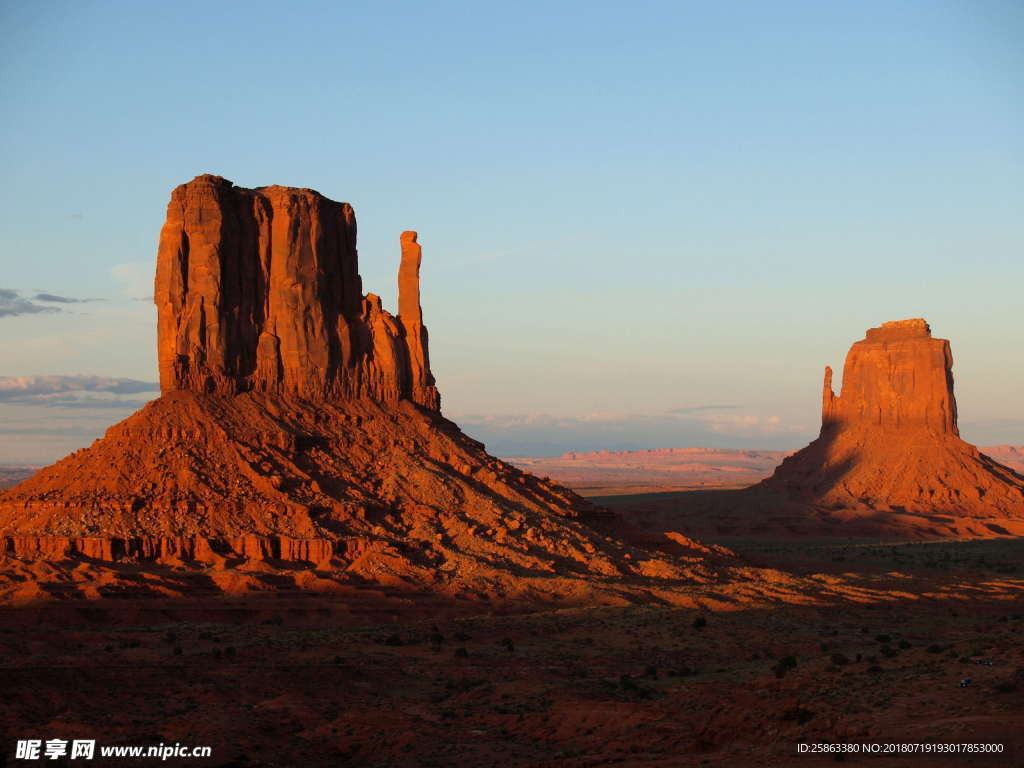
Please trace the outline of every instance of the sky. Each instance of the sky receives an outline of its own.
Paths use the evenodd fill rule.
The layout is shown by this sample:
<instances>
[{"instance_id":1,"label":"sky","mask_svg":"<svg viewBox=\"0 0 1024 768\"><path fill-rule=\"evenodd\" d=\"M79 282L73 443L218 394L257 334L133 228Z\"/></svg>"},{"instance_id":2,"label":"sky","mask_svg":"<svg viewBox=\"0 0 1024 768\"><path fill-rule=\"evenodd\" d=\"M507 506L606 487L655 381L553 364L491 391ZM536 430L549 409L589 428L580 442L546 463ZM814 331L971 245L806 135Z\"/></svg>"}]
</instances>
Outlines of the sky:
<instances>
[{"instance_id":1,"label":"sky","mask_svg":"<svg viewBox=\"0 0 1024 768\"><path fill-rule=\"evenodd\" d=\"M922 316L953 346L962 435L976 444L1024 443L1024 214L1024 4L983 0L831 3L789 0L771 2L269 3L0 2L0 427L0 463L46 463L90 442L156 394L155 311L150 300L158 234L172 187L205 172L251 187L274 184L309 187L356 207L363 285L394 309L400 231L418 229L424 254L422 302L444 411L498 455L553 455L569 450L703 446L790 449L812 440L819 428L822 368L839 367L850 344L883 321Z\"/></svg>"}]
</instances>

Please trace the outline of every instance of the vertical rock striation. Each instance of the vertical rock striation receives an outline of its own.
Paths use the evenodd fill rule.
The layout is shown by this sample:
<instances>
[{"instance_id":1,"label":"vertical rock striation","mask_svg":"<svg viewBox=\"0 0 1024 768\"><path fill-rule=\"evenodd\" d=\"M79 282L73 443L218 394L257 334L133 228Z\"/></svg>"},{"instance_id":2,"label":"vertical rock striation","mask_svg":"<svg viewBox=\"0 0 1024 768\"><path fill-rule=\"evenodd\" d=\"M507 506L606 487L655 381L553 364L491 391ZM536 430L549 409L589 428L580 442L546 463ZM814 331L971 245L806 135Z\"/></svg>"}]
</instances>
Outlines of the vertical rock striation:
<instances>
[{"instance_id":1,"label":"vertical rock striation","mask_svg":"<svg viewBox=\"0 0 1024 768\"><path fill-rule=\"evenodd\" d=\"M955 398L953 392L952 357L948 340L932 338L929 325L922 318L884 323L881 327L868 330L865 339L854 343L849 352L844 366L842 396L837 398L832 391L832 370L826 366L822 421L824 430L867 429L907 431L921 429L936 434L958 436Z\"/></svg>"},{"instance_id":2,"label":"vertical rock striation","mask_svg":"<svg viewBox=\"0 0 1024 768\"><path fill-rule=\"evenodd\" d=\"M313 190L275 186L243 189L218 176L204 175L174 189L160 237L154 298L158 312L158 353L161 389L227 395L250 391L296 395L311 399L370 398L387 403L406 398L435 411L439 408L439 397L429 368L425 330L419 308L419 249L414 232L403 233L399 284L409 309L397 319L382 309L378 296L363 296L356 245L356 221L352 206L327 199Z\"/></svg>"}]
</instances>

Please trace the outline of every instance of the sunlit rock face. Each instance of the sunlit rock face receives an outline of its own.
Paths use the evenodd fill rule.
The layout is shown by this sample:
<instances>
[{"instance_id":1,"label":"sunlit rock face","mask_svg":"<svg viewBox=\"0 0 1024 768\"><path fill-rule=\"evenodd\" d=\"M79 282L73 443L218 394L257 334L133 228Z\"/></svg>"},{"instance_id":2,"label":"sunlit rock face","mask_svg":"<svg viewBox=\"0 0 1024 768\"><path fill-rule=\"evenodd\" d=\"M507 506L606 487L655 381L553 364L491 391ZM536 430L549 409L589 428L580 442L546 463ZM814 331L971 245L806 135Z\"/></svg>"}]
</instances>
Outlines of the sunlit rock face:
<instances>
[{"instance_id":1,"label":"sunlit rock face","mask_svg":"<svg viewBox=\"0 0 1024 768\"><path fill-rule=\"evenodd\" d=\"M855 429L912 431L922 429L933 433L958 436L956 406L953 390L952 357L949 340L933 338L928 325L922 318L884 323L881 327L868 330L865 339L853 344L847 356L843 371L842 394L837 398L831 390L832 368L826 368L823 398L823 430L842 430Z\"/></svg>"},{"instance_id":2,"label":"sunlit rock face","mask_svg":"<svg viewBox=\"0 0 1024 768\"><path fill-rule=\"evenodd\" d=\"M784 461L762 485L795 498L808 499L830 506L922 513L935 512L976 516L999 515L1024 516L1024 479L959 438L953 384L953 359L949 341L932 337L929 325L922 318L889 322L867 331L866 338L853 344L846 358L840 396L833 393L831 368L825 368L821 433L817 440Z\"/></svg>"},{"instance_id":3,"label":"sunlit rock face","mask_svg":"<svg viewBox=\"0 0 1024 768\"><path fill-rule=\"evenodd\" d=\"M291 394L313 399L369 398L389 402L405 398L437 411L440 401L430 369L419 299L420 249L414 232L403 233L398 317L384 311L377 295L363 295L358 266L355 213L349 204L332 201L312 190L273 186L245 190L218 176L204 175L174 189L160 237L155 293L158 316L158 356L162 391L234 394L250 391Z\"/></svg>"}]
</instances>

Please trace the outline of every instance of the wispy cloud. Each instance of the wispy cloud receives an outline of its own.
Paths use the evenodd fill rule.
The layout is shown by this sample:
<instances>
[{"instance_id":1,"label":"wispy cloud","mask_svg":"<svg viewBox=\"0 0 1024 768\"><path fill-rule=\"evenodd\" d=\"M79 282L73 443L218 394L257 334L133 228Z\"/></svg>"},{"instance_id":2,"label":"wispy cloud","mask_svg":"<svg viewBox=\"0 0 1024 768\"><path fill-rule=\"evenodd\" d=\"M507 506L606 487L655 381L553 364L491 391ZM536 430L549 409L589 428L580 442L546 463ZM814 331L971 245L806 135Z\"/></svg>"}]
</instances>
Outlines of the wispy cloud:
<instances>
[{"instance_id":1,"label":"wispy cloud","mask_svg":"<svg viewBox=\"0 0 1024 768\"><path fill-rule=\"evenodd\" d=\"M34 296L29 297L23 296L19 290L2 288L0 292L0 317L11 317L25 315L48 313L57 313L65 311L60 307L51 305L66 305L96 302L104 300L97 298L78 298L59 295L47 292L37 291Z\"/></svg>"},{"instance_id":2,"label":"wispy cloud","mask_svg":"<svg viewBox=\"0 0 1024 768\"><path fill-rule=\"evenodd\" d=\"M62 296L50 293L41 292L36 294L33 300L42 302L64 304L92 303L91 302L103 301L103 299L95 298L86 298L84 299Z\"/></svg>"},{"instance_id":3,"label":"wispy cloud","mask_svg":"<svg viewBox=\"0 0 1024 768\"><path fill-rule=\"evenodd\" d=\"M11 404L53 406L76 408L115 408L137 407L146 401L137 399L127 400L121 396L156 392L160 389L156 383L132 379L83 375L49 375L45 376L0 377L0 404Z\"/></svg>"},{"instance_id":4,"label":"wispy cloud","mask_svg":"<svg viewBox=\"0 0 1024 768\"><path fill-rule=\"evenodd\" d=\"M62 311L57 307L38 304L32 300L21 296L18 290L10 289L0 289L0 318L43 313L56 313Z\"/></svg>"},{"instance_id":5,"label":"wispy cloud","mask_svg":"<svg viewBox=\"0 0 1024 768\"><path fill-rule=\"evenodd\" d=\"M731 410L735 410L740 408L740 406L734 405L701 405L699 406L685 407L668 410L668 413L680 415L697 414L716 411Z\"/></svg>"},{"instance_id":6,"label":"wispy cloud","mask_svg":"<svg viewBox=\"0 0 1024 768\"><path fill-rule=\"evenodd\" d=\"M55 408L70 408L86 410L103 410L134 411L144 406L150 400L144 399L132 399L101 394L92 395L62 394L52 394L54 395L37 396L33 398L24 400L4 401L0 400L0 404L6 403L13 405L28 405Z\"/></svg>"}]
</instances>

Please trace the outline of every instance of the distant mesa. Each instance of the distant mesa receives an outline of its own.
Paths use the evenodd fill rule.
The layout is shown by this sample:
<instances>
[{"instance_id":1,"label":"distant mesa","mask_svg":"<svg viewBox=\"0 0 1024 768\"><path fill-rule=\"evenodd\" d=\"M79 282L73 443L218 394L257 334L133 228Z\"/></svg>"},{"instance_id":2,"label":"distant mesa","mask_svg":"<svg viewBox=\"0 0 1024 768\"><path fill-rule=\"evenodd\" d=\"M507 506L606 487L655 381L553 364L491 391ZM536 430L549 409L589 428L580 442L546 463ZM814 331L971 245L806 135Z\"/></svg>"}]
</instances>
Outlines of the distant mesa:
<instances>
[{"instance_id":1,"label":"distant mesa","mask_svg":"<svg viewBox=\"0 0 1024 768\"><path fill-rule=\"evenodd\" d=\"M1000 463L1011 468L1020 474L1024 475L1024 446L1000 445L995 446L990 446L979 449L991 458Z\"/></svg>"},{"instance_id":2,"label":"distant mesa","mask_svg":"<svg viewBox=\"0 0 1024 768\"><path fill-rule=\"evenodd\" d=\"M932 337L928 323L921 318L890 322L867 331L866 338L853 344L844 364L841 395L834 395L831 368L825 368L821 435L805 448L786 459L761 486L793 498L835 508L975 518L994 517L1024 518L1024 478L959 438L952 372L953 362L949 341Z\"/></svg>"},{"instance_id":3,"label":"distant mesa","mask_svg":"<svg viewBox=\"0 0 1024 768\"><path fill-rule=\"evenodd\" d=\"M617 494L631 488L662 486L675 488L684 487L740 487L758 482L771 474L780 461L791 452L777 451L716 449L690 447L631 450L569 451L558 457L519 457L507 459L512 463L537 475L550 477L590 495L604 495L603 490L614 489Z\"/></svg>"},{"instance_id":4,"label":"distant mesa","mask_svg":"<svg viewBox=\"0 0 1024 768\"><path fill-rule=\"evenodd\" d=\"M352 579L500 598L505 595L584 596L595 591L620 601L624 578L679 584L710 580L709 571L613 540L588 525L613 516L551 480L537 478L493 457L441 414L420 303L421 250L415 231L401 233L397 316L383 310L379 296L363 293L356 246L356 219L352 208L311 190L274 186L246 190L218 176L203 175L174 189L160 237L155 287L161 396L107 431L103 438L0 494L0 555L57 562L79 557L104 562L202 563L216 573L231 571L228 590L257 577L240 574L238 564L298 562L317 569L313 585Z\"/></svg>"}]
</instances>

